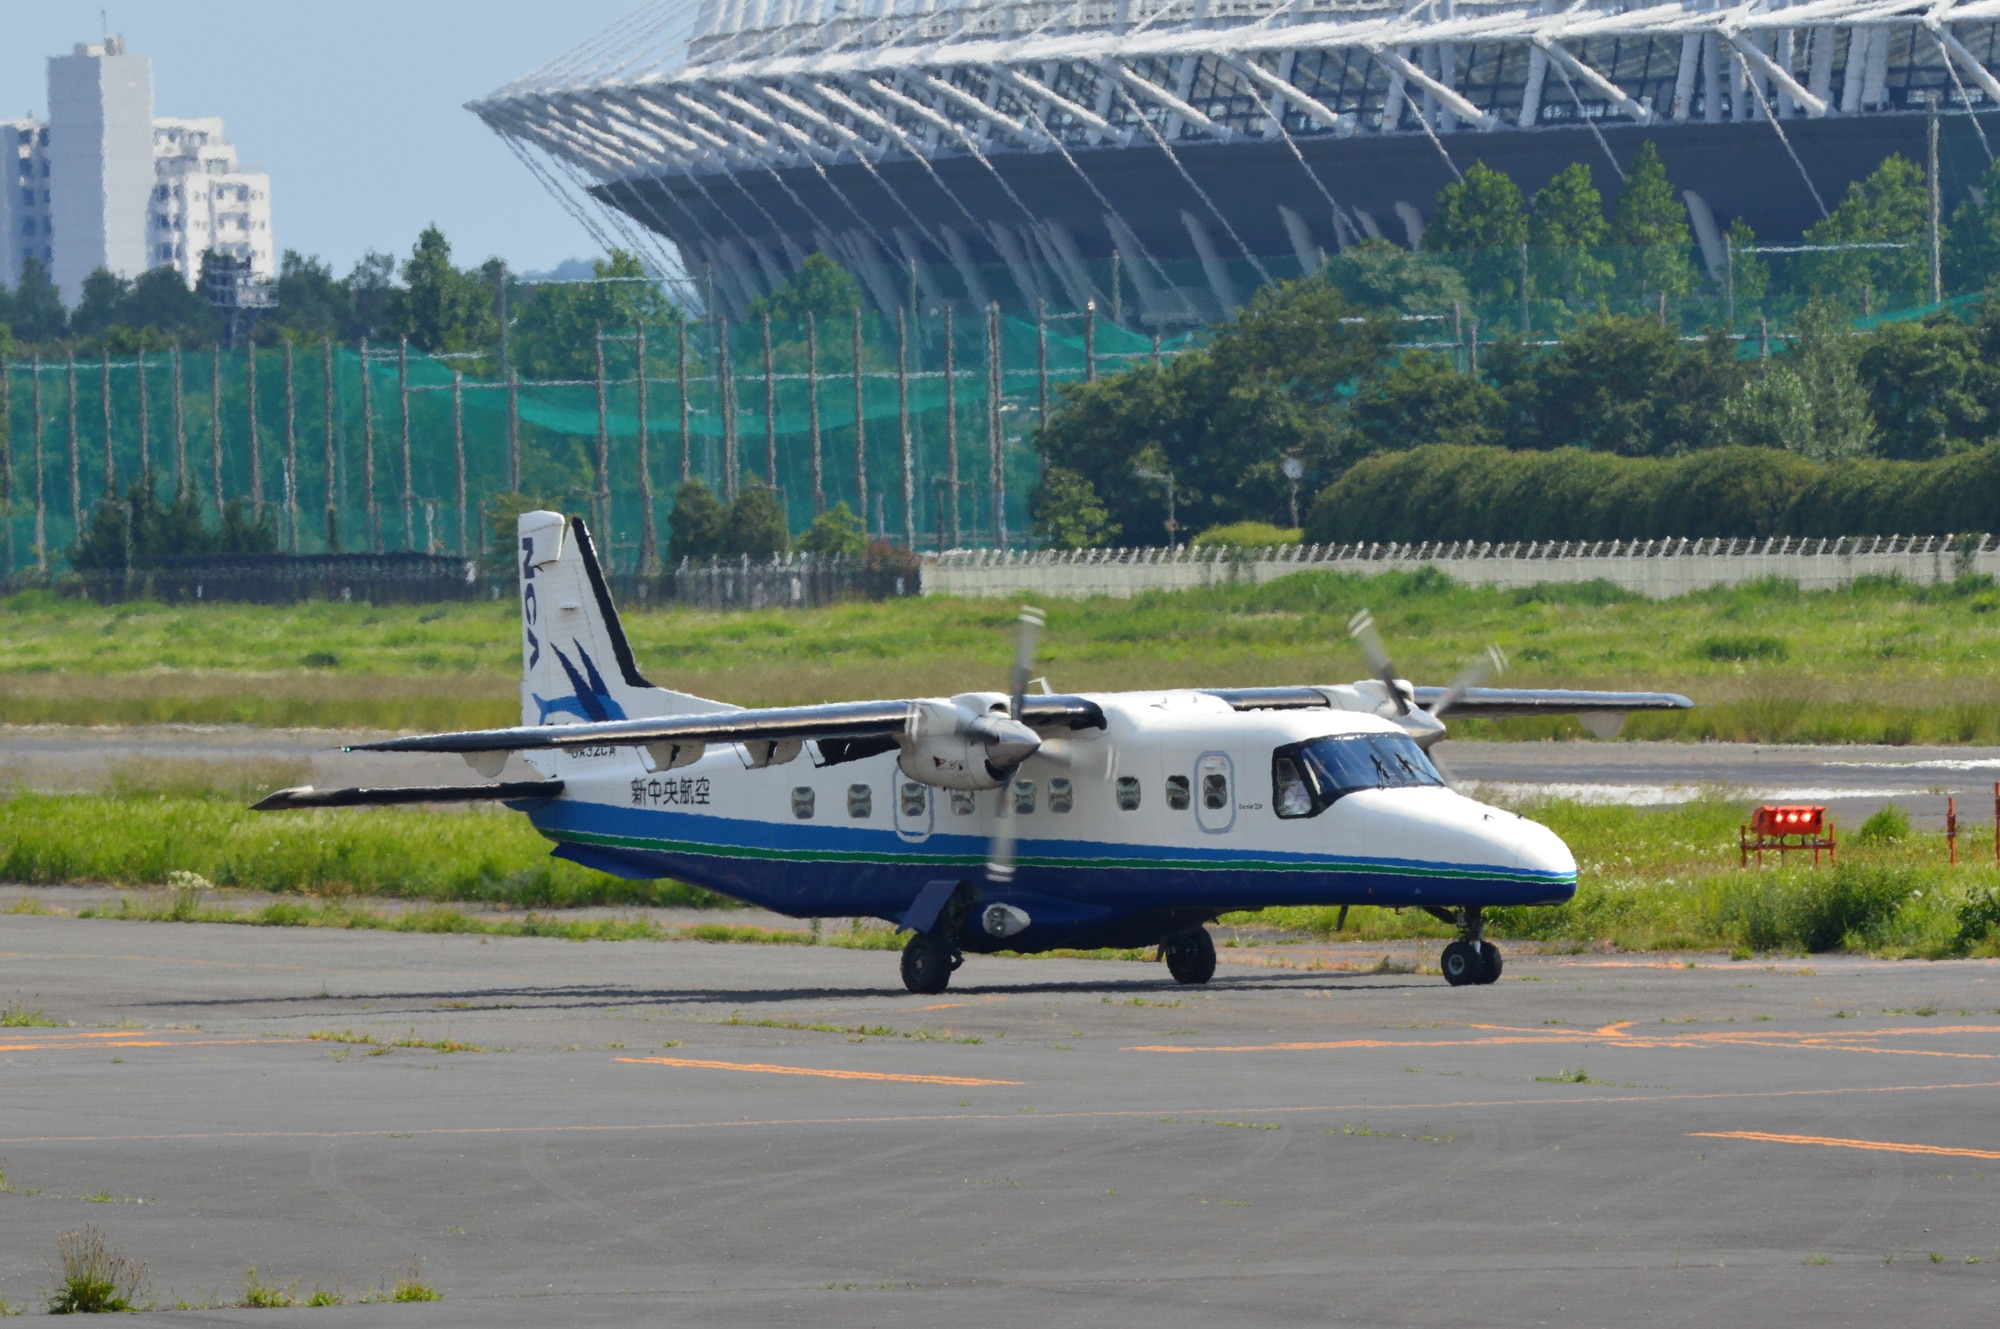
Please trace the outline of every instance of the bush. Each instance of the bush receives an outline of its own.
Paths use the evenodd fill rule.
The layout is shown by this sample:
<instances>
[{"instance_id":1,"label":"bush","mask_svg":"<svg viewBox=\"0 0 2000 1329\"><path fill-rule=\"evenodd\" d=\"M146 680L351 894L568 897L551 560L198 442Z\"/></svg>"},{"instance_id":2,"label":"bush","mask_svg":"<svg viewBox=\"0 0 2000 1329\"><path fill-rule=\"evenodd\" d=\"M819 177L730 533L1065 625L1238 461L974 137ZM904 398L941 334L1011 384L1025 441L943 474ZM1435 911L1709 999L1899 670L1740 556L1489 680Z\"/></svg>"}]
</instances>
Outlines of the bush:
<instances>
[{"instance_id":1,"label":"bush","mask_svg":"<svg viewBox=\"0 0 2000 1329\"><path fill-rule=\"evenodd\" d=\"M1908 871L1891 866L1844 863L1830 870L1805 869L1776 872L1754 878L1750 884L1712 892L1706 903L1715 930L1740 945L1756 951L1785 950L1824 952L1864 943L1868 935L1884 927L1914 890Z\"/></svg>"},{"instance_id":2,"label":"bush","mask_svg":"<svg viewBox=\"0 0 2000 1329\"><path fill-rule=\"evenodd\" d=\"M1244 549L1261 549L1274 546L1294 545L1300 543L1302 532L1296 528L1283 528L1270 523L1255 521L1240 521L1232 524L1213 526L1193 537L1191 544L1198 546L1219 546Z\"/></svg>"},{"instance_id":3,"label":"bush","mask_svg":"<svg viewBox=\"0 0 2000 1329\"><path fill-rule=\"evenodd\" d=\"M1903 810L1893 804L1887 804L1865 820L1856 833L1855 838L1858 842L1866 844L1896 844L1907 840L1911 832L1910 822Z\"/></svg>"},{"instance_id":4,"label":"bush","mask_svg":"<svg viewBox=\"0 0 2000 1329\"><path fill-rule=\"evenodd\" d=\"M146 1294L144 1266L108 1249L103 1232L92 1223L80 1230L61 1234L57 1241L60 1272L52 1271L60 1282L47 1301L49 1314L100 1313L126 1312L139 1308Z\"/></svg>"}]
</instances>

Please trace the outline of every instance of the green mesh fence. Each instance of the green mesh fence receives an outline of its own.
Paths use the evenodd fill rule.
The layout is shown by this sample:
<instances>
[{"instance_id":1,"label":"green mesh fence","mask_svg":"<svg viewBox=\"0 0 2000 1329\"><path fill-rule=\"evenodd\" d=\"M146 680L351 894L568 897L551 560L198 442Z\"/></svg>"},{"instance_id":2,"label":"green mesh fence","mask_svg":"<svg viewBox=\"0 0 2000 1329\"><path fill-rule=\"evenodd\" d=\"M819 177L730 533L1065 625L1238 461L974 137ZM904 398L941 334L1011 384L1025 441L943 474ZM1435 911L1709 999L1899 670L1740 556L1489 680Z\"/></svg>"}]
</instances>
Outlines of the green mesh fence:
<instances>
[{"instance_id":1,"label":"green mesh fence","mask_svg":"<svg viewBox=\"0 0 2000 1329\"><path fill-rule=\"evenodd\" d=\"M1048 393L1074 379L1185 350L1188 333L1160 342L1100 318L1055 314L1040 322L971 314L951 318L948 381L945 316L908 318L900 339L894 320L861 319L858 371L854 322L845 316L814 328L787 323L759 324L701 323L678 326L647 327L643 389L635 332L605 332L602 379L506 382L493 355L436 358L398 347L301 344L286 350L157 352L81 361L9 361L2 366L5 457L0 457L6 573L46 564L57 569L96 506L150 468L162 489L190 485L212 515L229 498L262 507L287 551L479 553L497 496L515 492L591 514L615 568L636 569L647 518L642 473L650 478L656 547L665 552L674 493L685 472L724 492L775 477L793 532L803 532L823 502L865 509L870 532L901 543L987 545L1006 542L1025 545L1038 460L1028 442ZM995 451L1003 503L995 504ZM819 486L814 483L816 401Z\"/></svg>"}]
</instances>

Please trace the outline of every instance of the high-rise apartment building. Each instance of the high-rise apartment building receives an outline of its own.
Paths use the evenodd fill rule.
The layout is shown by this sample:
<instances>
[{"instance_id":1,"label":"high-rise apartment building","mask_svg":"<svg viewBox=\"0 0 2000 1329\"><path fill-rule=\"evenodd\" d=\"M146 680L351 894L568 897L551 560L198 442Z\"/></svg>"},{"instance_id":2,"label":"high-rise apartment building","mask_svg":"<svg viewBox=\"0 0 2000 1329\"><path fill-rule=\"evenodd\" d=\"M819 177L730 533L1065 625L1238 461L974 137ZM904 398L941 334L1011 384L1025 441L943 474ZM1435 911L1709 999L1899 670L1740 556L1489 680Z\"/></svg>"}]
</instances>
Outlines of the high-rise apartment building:
<instances>
[{"instance_id":1,"label":"high-rise apartment building","mask_svg":"<svg viewBox=\"0 0 2000 1329\"><path fill-rule=\"evenodd\" d=\"M37 119L0 121L0 282L17 286L25 261L37 258L46 266L53 263L50 198L51 180L48 153L48 125Z\"/></svg>"},{"instance_id":2,"label":"high-rise apartment building","mask_svg":"<svg viewBox=\"0 0 2000 1329\"><path fill-rule=\"evenodd\" d=\"M85 278L101 267L129 279L153 267L173 267L190 286L198 280L204 250L249 262L253 277L264 281L276 276L269 175L244 170L219 118L154 118L150 57L128 53L121 39L109 38L48 60L49 120L0 121L0 280L17 285L26 258L41 259L69 305L77 304Z\"/></svg>"},{"instance_id":3,"label":"high-rise apartment building","mask_svg":"<svg viewBox=\"0 0 2000 1329\"><path fill-rule=\"evenodd\" d=\"M172 266L192 285L199 276L202 253L207 249L237 260L248 260L253 277L266 280L275 275L276 261L271 223L270 180L266 174L241 170L235 147L228 142L221 118L163 119L154 120L155 181L147 228L148 267Z\"/></svg>"},{"instance_id":4,"label":"high-rise apartment building","mask_svg":"<svg viewBox=\"0 0 2000 1329\"><path fill-rule=\"evenodd\" d=\"M78 44L71 55L48 60L53 278L68 303L78 300L85 277L100 267L131 278L147 268L147 207L154 187L153 102L150 58L127 53L120 39L110 38L97 45Z\"/></svg>"}]
</instances>

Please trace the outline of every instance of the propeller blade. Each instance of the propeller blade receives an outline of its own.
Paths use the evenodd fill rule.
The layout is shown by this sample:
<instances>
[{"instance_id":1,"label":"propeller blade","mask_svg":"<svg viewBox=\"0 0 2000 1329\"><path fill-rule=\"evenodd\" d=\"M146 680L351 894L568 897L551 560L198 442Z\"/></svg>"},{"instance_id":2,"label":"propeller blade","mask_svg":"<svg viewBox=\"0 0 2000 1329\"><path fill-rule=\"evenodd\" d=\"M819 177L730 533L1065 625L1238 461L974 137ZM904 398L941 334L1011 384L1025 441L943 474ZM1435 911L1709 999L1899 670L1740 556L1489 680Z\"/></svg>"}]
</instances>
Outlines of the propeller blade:
<instances>
[{"instance_id":1,"label":"propeller blade","mask_svg":"<svg viewBox=\"0 0 2000 1329\"><path fill-rule=\"evenodd\" d=\"M1398 715L1408 715L1409 706L1391 660L1370 612L1364 608L1355 614L1349 623L1350 635L1360 646L1376 678L1383 682L1396 707Z\"/></svg>"},{"instance_id":2,"label":"propeller blade","mask_svg":"<svg viewBox=\"0 0 2000 1329\"><path fill-rule=\"evenodd\" d=\"M987 881L996 886L1010 885L1014 876L1015 819L1013 810L1014 798L1011 775L999 791L999 810L989 848L986 870Z\"/></svg>"},{"instance_id":3,"label":"propeller blade","mask_svg":"<svg viewBox=\"0 0 2000 1329\"><path fill-rule=\"evenodd\" d=\"M1482 686L1491 679L1503 673L1507 666L1506 657L1496 645L1489 645L1450 685L1444 697L1430 710L1433 717L1441 717L1451 710L1470 689Z\"/></svg>"},{"instance_id":4,"label":"propeller blade","mask_svg":"<svg viewBox=\"0 0 2000 1329\"><path fill-rule=\"evenodd\" d=\"M1015 660L1009 688L1009 716L1018 721L1022 713L1026 692L1033 670L1040 632L1045 624L1044 614L1034 607L1024 606L1017 622Z\"/></svg>"}]
</instances>

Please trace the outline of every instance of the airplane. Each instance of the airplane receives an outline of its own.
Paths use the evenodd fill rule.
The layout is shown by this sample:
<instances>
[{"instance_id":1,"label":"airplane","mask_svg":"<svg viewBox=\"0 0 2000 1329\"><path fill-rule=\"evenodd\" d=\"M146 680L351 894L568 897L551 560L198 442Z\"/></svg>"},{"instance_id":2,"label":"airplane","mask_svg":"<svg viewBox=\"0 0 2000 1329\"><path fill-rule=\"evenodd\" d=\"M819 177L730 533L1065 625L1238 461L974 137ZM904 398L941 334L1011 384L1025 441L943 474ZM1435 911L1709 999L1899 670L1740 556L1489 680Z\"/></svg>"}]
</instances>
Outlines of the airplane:
<instances>
[{"instance_id":1,"label":"airplane","mask_svg":"<svg viewBox=\"0 0 2000 1329\"><path fill-rule=\"evenodd\" d=\"M1494 983L1504 962L1482 929L1486 909L1561 903L1574 896L1577 866L1565 842L1541 824L1455 792L1427 754L1452 716L1577 715L1606 738L1628 712L1690 708L1678 694L1487 688L1476 669L1449 687L1416 687L1398 677L1365 610L1351 625L1377 677L1343 685L1145 690L1081 694L1029 693L1041 615L1023 611L1009 690L750 710L653 685L640 674L583 519L537 510L519 517L522 725L513 728L402 737L350 745L347 752L459 754L489 781L518 753L541 778L449 787L279 790L254 806L260 810L496 800L527 816L563 859L628 879L676 878L791 917L874 917L909 932L900 970L909 992L939 994L967 954L1156 945L1175 981L1200 985L1214 976L1217 952L1206 926L1226 913L1278 905L1420 908L1457 929L1439 964L1451 986Z\"/></svg>"}]
</instances>

